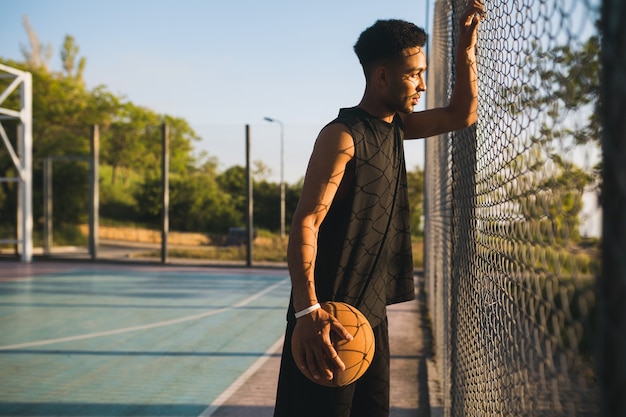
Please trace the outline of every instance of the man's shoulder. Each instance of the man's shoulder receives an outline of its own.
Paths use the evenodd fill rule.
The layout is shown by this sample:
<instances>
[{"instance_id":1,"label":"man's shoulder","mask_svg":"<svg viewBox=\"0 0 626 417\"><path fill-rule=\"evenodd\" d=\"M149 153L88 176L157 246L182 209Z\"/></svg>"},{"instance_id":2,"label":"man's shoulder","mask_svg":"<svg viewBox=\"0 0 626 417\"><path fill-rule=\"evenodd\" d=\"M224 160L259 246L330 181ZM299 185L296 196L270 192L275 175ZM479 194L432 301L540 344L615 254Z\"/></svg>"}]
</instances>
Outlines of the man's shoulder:
<instances>
[{"instance_id":1,"label":"man's shoulder","mask_svg":"<svg viewBox=\"0 0 626 417\"><path fill-rule=\"evenodd\" d=\"M348 108L341 108L336 118L327 124L327 127L335 125L337 129L343 129L337 126L343 126L343 128L353 136L357 135L364 130L362 128L369 116L366 112L357 107L352 107Z\"/></svg>"},{"instance_id":2,"label":"man's shoulder","mask_svg":"<svg viewBox=\"0 0 626 417\"><path fill-rule=\"evenodd\" d=\"M369 115L364 111L357 106L353 107L345 108L340 108L337 118L334 120L343 120L341 119L350 120L361 120L366 119Z\"/></svg>"}]
</instances>

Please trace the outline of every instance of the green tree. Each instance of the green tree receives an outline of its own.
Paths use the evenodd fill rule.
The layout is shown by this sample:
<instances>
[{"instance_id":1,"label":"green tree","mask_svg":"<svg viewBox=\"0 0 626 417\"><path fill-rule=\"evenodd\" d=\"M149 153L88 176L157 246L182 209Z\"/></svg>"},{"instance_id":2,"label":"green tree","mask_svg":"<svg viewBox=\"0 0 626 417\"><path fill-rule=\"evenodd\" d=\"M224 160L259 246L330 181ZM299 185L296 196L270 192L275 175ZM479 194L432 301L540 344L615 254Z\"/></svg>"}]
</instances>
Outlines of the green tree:
<instances>
[{"instance_id":1,"label":"green tree","mask_svg":"<svg viewBox=\"0 0 626 417\"><path fill-rule=\"evenodd\" d=\"M120 169L128 169L143 170L149 167L159 168L161 136L159 129L160 117L149 109L127 102L120 104L114 121L103 132L101 140L101 162L112 166L111 183L116 185Z\"/></svg>"},{"instance_id":2,"label":"green tree","mask_svg":"<svg viewBox=\"0 0 626 417\"><path fill-rule=\"evenodd\" d=\"M169 129L170 168L172 172L185 173L193 164L193 158L191 157L192 141L198 141L199 137L185 120L167 115L163 116L145 107L138 106L130 102L126 102L119 105L116 117L102 136L102 162L113 166L111 181L114 185L117 181L119 169L130 169L140 171L153 171L160 170L162 154L162 123L167 124Z\"/></svg>"},{"instance_id":3,"label":"green tree","mask_svg":"<svg viewBox=\"0 0 626 417\"><path fill-rule=\"evenodd\" d=\"M218 175L216 179L219 186L223 193L228 194L235 213L237 213L234 224L231 225L240 227L245 224L247 195L246 178L246 172L244 167L236 165L229 168L222 173Z\"/></svg>"},{"instance_id":4,"label":"green tree","mask_svg":"<svg viewBox=\"0 0 626 417\"><path fill-rule=\"evenodd\" d=\"M83 73L86 63L85 57L81 57L77 63L79 48L75 41L74 37L70 35L66 35L61 52L61 59L63 66L65 77L70 78L74 78L82 81Z\"/></svg>"},{"instance_id":5,"label":"green tree","mask_svg":"<svg viewBox=\"0 0 626 417\"><path fill-rule=\"evenodd\" d=\"M280 229L280 184L263 180L253 181L254 221L256 227L276 232ZM217 181L223 191L229 194L233 205L241 217L233 226L243 226L245 221L246 205L246 175L245 168L241 166L232 166L218 176ZM295 185L285 184L285 221L287 229L290 224L302 190L302 180Z\"/></svg>"},{"instance_id":6,"label":"green tree","mask_svg":"<svg viewBox=\"0 0 626 417\"><path fill-rule=\"evenodd\" d=\"M10 238L16 236L17 214L17 192L18 182L0 182L0 235L3 238ZM1 151L0 154L0 176L5 177L17 177L17 172L11 159L8 152ZM17 127L18 123L14 120L5 120L0 122L14 149L16 148ZM10 107L5 102L2 107ZM1 143L0 148L5 147Z\"/></svg>"},{"instance_id":7,"label":"green tree","mask_svg":"<svg viewBox=\"0 0 626 417\"><path fill-rule=\"evenodd\" d=\"M33 151L34 202L42 201L42 168L44 159L53 156L85 156L89 153L91 125L99 125L101 133L101 163L113 166L110 182L114 183L120 168L138 171L133 177L146 177L148 181L160 175L161 147L161 125L165 122L170 128L170 164L172 173L182 177L195 167L191 155L192 141L199 139L186 120L166 115L160 115L149 109L135 105L109 92L105 86L87 89L82 79L86 59L78 57L79 47L74 38L67 34L61 49L63 72L54 72L47 69L51 48L43 46L26 17L24 23L30 42L30 48L22 47L25 63L1 60L6 65L31 72L33 79ZM57 222L77 222L85 220L88 202L86 196L88 166L83 163L62 162L54 165L55 218ZM5 219L9 213L14 218L15 186L11 183L2 183L0 191L0 201L10 202L0 207L0 214ZM15 175L11 167L12 163L5 154L0 153L0 171L5 176ZM115 204L120 194L110 187L103 204ZM34 204L35 223L39 223L42 215L42 205ZM3 126L8 126L10 139L14 144L16 126L3 122ZM133 200L126 197L121 205L129 205ZM16 106L15 99L11 98L6 104ZM0 86L5 85L6 80L0 79Z\"/></svg>"},{"instance_id":8,"label":"green tree","mask_svg":"<svg viewBox=\"0 0 626 417\"><path fill-rule=\"evenodd\" d=\"M216 181L214 173L206 165L202 168L190 170L186 175L173 174L170 179L170 225L173 230L218 233L226 233L229 227L237 223L239 216L231 203L231 198L229 194L223 193ZM135 198L138 203L137 207L141 220L149 224L158 225L161 217L161 178L154 176L146 179L143 187L138 189Z\"/></svg>"},{"instance_id":9,"label":"green tree","mask_svg":"<svg viewBox=\"0 0 626 417\"><path fill-rule=\"evenodd\" d=\"M422 223L424 214L424 171L417 165L413 171L407 171L407 178L409 189L410 219L411 217L411 233L415 236L423 236L423 227Z\"/></svg>"},{"instance_id":10,"label":"green tree","mask_svg":"<svg viewBox=\"0 0 626 417\"><path fill-rule=\"evenodd\" d=\"M303 181L301 180L294 184L286 184L285 189L285 226L288 232L293 219L293 215L296 209L302 190Z\"/></svg>"},{"instance_id":11,"label":"green tree","mask_svg":"<svg viewBox=\"0 0 626 417\"><path fill-rule=\"evenodd\" d=\"M280 230L280 184L263 181L254 181L253 194L254 201L253 212L255 226L264 229L275 232Z\"/></svg>"},{"instance_id":12,"label":"green tree","mask_svg":"<svg viewBox=\"0 0 626 417\"><path fill-rule=\"evenodd\" d=\"M116 108L116 98L101 87L89 92L78 80L65 78L60 74L49 72L44 66L30 67L29 63L20 63L2 60L5 64L31 73L33 82L33 165L33 195L34 203L33 212L36 225L40 223L43 213L42 205L36 203L43 201L43 162L46 157L71 156L85 156L89 154L90 125L96 123L105 123L111 119L111 112ZM76 223L84 220L88 210L87 189L88 167L74 162L54 163L54 199L55 203L54 218L57 223ZM0 170L3 175L13 175L12 162L3 156L0 160ZM15 193L3 186L3 193L9 193L13 196L11 200L16 201ZM11 127L12 142L15 146L15 130ZM6 208L10 213L14 213L14 203Z\"/></svg>"},{"instance_id":13,"label":"green tree","mask_svg":"<svg viewBox=\"0 0 626 417\"><path fill-rule=\"evenodd\" d=\"M522 104L529 107L546 110L551 118L561 120L573 112L581 115L583 122L570 127L565 124L563 129L557 129L555 138L548 136L545 140L560 139L567 137L574 139L574 144L579 145L591 142L600 143L602 126L599 119L600 74L601 70L600 49L600 37L596 34L580 45L574 44L563 45L546 51L535 44L535 52L529 55L528 74L531 78L537 75L542 82L539 86L527 84L519 88L524 98Z\"/></svg>"},{"instance_id":14,"label":"green tree","mask_svg":"<svg viewBox=\"0 0 626 417\"><path fill-rule=\"evenodd\" d=\"M193 147L193 142L198 142L200 138L185 119L171 116L166 114L162 118L163 123L167 124L169 129L170 151L170 166L172 171L178 173L183 174L189 169L195 166L195 161L191 154ZM215 163L214 170L217 165L217 160ZM213 175L216 173L213 170Z\"/></svg>"},{"instance_id":15,"label":"green tree","mask_svg":"<svg viewBox=\"0 0 626 417\"><path fill-rule=\"evenodd\" d=\"M528 54L522 70L523 77L520 83L502 91L503 96L511 99L509 109L512 116L521 121L530 119L535 126L530 137L526 139L527 147L500 175L498 183L507 185L507 201L502 209L510 212L511 217L521 216L523 223L522 230L533 230L527 237L535 241L547 241L564 245L581 239L578 230L583 203L582 199L585 191L600 184L600 164L588 173L575 165L570 156L575 148L586 145L598 147L603 130L599 119L600 61L600 42L598 36L593 36L580 44L569 44L546 50L536 43ZM498 201L501 197L496 190L485 196L485 202Z\"/></svg>"}]
</instances>

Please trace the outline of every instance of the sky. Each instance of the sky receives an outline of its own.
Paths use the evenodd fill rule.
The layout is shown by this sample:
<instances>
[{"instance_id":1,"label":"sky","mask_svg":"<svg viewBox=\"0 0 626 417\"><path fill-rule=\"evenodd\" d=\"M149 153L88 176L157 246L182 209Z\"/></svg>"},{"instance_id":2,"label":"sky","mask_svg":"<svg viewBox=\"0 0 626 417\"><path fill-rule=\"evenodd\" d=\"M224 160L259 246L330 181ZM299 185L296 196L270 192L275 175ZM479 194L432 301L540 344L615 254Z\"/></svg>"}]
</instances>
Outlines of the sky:
<instances>
[{"instance_id":1,"label":"sky","mask_svg":"<svg viewBox=\"0 0 626 417\"><path fill-rule=\"evenodd\" d=\"M335 117L340 108L357 105L363 95L364 79L361 68L352 48L360 33L378 19L399 18L411 21L429 30L434 0L320 0L305 2L289 0L176 0L54 0L0 0L0 57L23 61L21 47L29 45L22 19L27 16L41 43L53 47L50 70L61 71L60 49L66 34L74 37L86 62L84 78L89 89L104 84L109 91L141 106L187 120L202 140L194 145L195 153L205 152L219 160L221 170L245 163L245 125L250 125L252 161L261 161L271 169L270 180L280 181L281 143L281 124L266 122L264 116L279 120L283 125L284 178L287 183L295 183L304 176L310 153L319 130ZM405 148L408 170L423 165L424 140L407 141Z\"/></svg>"}]
</instances>

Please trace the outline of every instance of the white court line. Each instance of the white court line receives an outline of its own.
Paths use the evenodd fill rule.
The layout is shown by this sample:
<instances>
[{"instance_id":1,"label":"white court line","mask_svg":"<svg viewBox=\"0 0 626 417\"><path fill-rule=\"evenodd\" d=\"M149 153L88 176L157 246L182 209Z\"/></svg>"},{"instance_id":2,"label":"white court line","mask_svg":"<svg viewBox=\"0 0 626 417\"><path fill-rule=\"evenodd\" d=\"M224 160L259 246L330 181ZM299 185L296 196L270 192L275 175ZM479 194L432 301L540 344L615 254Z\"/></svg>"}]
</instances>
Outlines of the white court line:
<instances>
[{"instance_id":1,"label":"white court line","mask_svg":"<svg viewBox=\"0 0 626 417\"><path fill-rule=\"evenodd\" d=\"M10 345L0 346L0 351L33 347L78 340L82 340L99 337L125 333L161 327L199 319L222 313L233 309L242 307L259 298L279 286L284 284L289 281L289 277L231 306L194 315L153 323L99 332L90 333L60 338L43 340Z\"/></svg>"},{"instance_id":2,"label":"white court line","mask_svg":"<svg viewBox=\"0 0 626 417\"><path fill-rule=\"evenodd\" d=\"M205 409L198 417L210 417L230 398L239 390L256 371L262 367L283 342L284 334L259 358L227 388L212 402L210 406Z\"/></svg>"}]
</instances>

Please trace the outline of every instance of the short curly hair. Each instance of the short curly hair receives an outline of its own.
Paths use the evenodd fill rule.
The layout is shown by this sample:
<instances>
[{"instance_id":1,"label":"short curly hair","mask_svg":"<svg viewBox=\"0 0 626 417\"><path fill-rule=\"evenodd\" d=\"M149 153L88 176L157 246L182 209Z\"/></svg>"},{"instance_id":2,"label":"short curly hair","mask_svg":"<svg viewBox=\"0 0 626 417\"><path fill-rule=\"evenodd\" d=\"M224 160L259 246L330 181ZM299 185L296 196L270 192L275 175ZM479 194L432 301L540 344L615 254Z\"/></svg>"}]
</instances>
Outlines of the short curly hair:
<instances>
[{"instance_id":1,"label":"short curly hair","mask_svg":"<svg viewBox=\"0 0 626 417\"><path fill-rule=\"evenodd\" d=\"M379 20L362 32L354 46L354 50L364 70L366 70L372 65L385 60L401 57L404 49L414 47L423 47L427 40L427 35L423 29L410 22L397 19L390 19L386 20Z\"/></svg>"}]
</instances>

